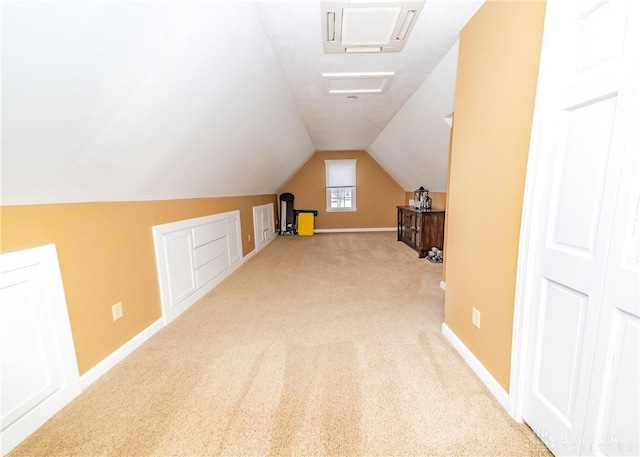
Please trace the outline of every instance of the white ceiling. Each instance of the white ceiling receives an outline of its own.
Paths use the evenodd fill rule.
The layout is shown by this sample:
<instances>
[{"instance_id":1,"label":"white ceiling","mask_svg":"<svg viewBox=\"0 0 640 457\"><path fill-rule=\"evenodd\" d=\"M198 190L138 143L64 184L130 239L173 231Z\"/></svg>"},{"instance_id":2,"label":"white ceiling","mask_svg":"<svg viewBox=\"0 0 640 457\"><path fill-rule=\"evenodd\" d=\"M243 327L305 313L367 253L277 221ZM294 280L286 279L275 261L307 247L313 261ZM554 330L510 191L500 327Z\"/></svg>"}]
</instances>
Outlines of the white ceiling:
<instances>
[{"instance_id":1,"label":"white ceiling","mask_svg":"<svg viewBox=\"0 0 640 457\"><path fill-rule=\"evenodd\" d=\"M261 18L289 85L316 150L366 150L386 125L421 84L457 40L461 29L481 5L482 1L446 0L427 0L403 50L398 53L358 54L324 54L322 43L322 21L320 15L321 1L290 0L257 3ZM324 95L322 72L382 72L395 71L394 78L384 94L362 95L355 101L349 101L345 95Z\"/></svg>"},{"instance_id":2,"label":"white ceiling","mask_svg":"<svg viewBox=\"0 0 640 457\"><path fill-rule=\"evenodd\" d=\"M374 55L323 54L320 30L320 2L311 1L138 1L99 1L71 2L54 0L46 2L2 2L2 204L166 199L273 193L317 150L367 149L456 41L460 29L480 5L480 1L428 0L403 52ZM420 146L420 138L402 148L395 147L396 139L419 134L418 109L406 113L418 131L401 129L390 124L370 152L405 189L412 189L415 179L405 174L417 156L428 161L433 152ZM395 71L394 76L384 94L363 95L351 103L345 96L323 94L322 72ZM447 174L440 158L434 162L441 177Z\"/></svg>"}]
</instances>

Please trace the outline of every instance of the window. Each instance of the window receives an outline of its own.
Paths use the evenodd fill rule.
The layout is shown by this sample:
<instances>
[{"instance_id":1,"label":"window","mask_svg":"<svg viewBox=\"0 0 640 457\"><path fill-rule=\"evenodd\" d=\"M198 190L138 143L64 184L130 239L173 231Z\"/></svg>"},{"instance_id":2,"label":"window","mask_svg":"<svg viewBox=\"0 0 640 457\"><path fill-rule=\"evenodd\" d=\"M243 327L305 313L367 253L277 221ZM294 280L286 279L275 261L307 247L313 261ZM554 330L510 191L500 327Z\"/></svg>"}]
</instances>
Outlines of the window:
<instances>
[{"instance_id":1,"label":"window","mask_svg":"<svg viewBox=\"0 0 640 457\"><path fill-rule=\"evenodd\" d=\"M325 160L326 182L326 207L327 211L356 211L356 159L349 159L347 160Z\"/></svg>"}]
</instances>

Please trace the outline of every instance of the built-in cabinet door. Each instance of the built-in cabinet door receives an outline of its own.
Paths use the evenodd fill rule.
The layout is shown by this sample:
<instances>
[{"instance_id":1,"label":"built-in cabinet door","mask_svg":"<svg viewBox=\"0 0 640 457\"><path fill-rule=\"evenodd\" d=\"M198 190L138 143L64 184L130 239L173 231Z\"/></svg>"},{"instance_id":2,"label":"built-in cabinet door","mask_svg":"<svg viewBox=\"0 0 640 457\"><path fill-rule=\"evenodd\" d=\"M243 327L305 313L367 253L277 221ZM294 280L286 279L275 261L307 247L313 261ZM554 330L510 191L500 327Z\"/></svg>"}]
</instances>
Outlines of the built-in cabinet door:
<instances>
[{"instance_id":1,"label":"built-in cabinet door","mask_svg":"<svg viewBox=\"0 0 640 457\"><path fill-rule=\"evenodd\" d=\"M185 229L166 235L163 240L165 247L166 257L164 266L167 271L170 301L169 306L172 308L179 306L182 301L190 295L197 289L196 280L196 276L194 270L194 259L192 233L192 229Z\"/></svg>"},{"instance_id":2,"label":"built-in cabinet door","mask_svg":"<svg viewBox=\"0 0 640 457\"><path fill-rule=\"evenodd\" d=\"M271 236L272 230L273 225L269 217L269 213L267 209L263 209L261 212L260 223L260 229L261 239L263 243L267 242Z\"/></svg>"},{"instance_id":3,"label":"built-in cabinet door","mask_svg":"<svg viewBox=\"0 0 640 457\"><path fill-rule=\"evenodd\" d=\"M242 262L242 248L239 210L230 212L153 226L153 232L163 314L166 325L185 311L234 270Z\"/></svg>"},{"instance_id":4,"label":"built-in cabinet door","mask_svg":"<svg viewBox=\"0 0 640 457\"><path fill-rule=\"evenodd\" d=\"M542 110L540 131L535 132L542 152L540 168L547 178L538 250L528 374L529 378L524 418L556 455L638 455L638 280L638 150L637 133L640 122L637 91L633 94L634 82L638 80L638 2L630 0L586 1L548 0L547 6L543 48L536 110Z\"/></svg>"},{"instance_id":5,"label":"built-in cabinet door","mask_svg":"<svg viewBox=\"0 0 640 457\"><path fill-rule=\"evenodd\" d=\"M267 204L253 207L254 233L256 249L257 252L264 247L268 242L272 240L275 235L275 231L274 208L273 204Z\"/></svg>"},{"instance_id":6,"label":"built-in cabinet door","mask_svg":"<svg viewBox=\"0 0 640 457\"><path fill-rule=\"evenodd\" d=\"M239 261L242 257L242 253L241 251L242 247L241 238L240 221L239 217L234 217L227 220L227 233L228 247L229 265L233 265Z\"/></svg>"},{"instance_id":7,"label":"built-in cabinet door","mask_svg":"<svg viewBox=\"0 0 640 457\"><path fill-rule=\"evenodd\" d=\"M62 282L55 247L51 245L0 255L0 333L1 431L0 435L1 453L3 456L32 433L81 392L80 382Z\"/></svg>"}]
</instances>

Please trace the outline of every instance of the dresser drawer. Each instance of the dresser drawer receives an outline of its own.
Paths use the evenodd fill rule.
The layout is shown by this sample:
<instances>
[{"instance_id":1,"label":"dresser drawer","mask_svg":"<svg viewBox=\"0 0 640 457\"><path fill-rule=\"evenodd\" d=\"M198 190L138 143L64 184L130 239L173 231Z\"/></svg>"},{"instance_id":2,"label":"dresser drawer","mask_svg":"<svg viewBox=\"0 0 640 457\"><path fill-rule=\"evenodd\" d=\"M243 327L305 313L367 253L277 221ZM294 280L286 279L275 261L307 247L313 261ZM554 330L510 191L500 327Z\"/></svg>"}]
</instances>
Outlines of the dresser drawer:
<instances>
[{"instance_id":1,"label":"dresser drawer","mask_svg":"<svg viewBox=\"0 0 640 457\"><path fill-rule=\"evenodd\" d=\"M228 255L224 254L226 255L221 255L200 267L201 268L196 269L196 284L198 288L202 287L205 284L210 281L223 272L228 268L229 264Z\"/></svg>"},{"instance_id":2,"label":"dresser drawer","mask_svg":"<svg viewBox=\"0 0 640 457\"><path fill-rule=\"evenodd\" d=\"M226 221L221 220L196 227L192 229L194 248L195 248L220 238L226 236L227 232Z\"/></svg>"},{"instance_id":3,"label":"dresser drawer","mask_svg":"<svg viewBox=\"0 0 640 457\"><path fill-rule=\"evenodd\" d=\"M200 246L194 249L194 260L195 268L198 268L209 262L215 258L223 254L227 254L228 249L227 238L226 236L223 237Z\"/></svg>"}]
</instances>

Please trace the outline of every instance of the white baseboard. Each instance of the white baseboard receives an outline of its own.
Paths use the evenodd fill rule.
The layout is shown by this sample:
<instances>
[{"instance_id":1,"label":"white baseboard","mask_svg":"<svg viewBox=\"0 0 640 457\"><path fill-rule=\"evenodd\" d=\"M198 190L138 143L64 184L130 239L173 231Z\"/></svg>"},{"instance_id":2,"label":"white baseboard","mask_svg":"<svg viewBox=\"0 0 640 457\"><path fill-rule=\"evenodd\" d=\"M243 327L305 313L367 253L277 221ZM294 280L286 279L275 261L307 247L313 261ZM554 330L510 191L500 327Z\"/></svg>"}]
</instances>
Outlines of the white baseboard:
<instances>
[{"instance_id":1,"label":"white baseboard","mask_svg":"<svg viewBox=\"0 0 640 457\"><path fill-rule=\"evenodd\" d=\"M446 282L442 280L440 282L440 288L445 291L446 291Z\"/></svg>"},{"instance_id":2,"label":"white baseboard","mask_svg":"<svg viewBox=\"0 0 640 457\"><path fill-rule=\"evenodd\" d=\"M276 233L272 233L274 234L266 241L260 245L259 246L256 242L256 246L254 250L255 252L259 252L271 243L278 236Z\"/></svg>"},{"instance_id":3,"label":"white baseboard","mask_svg":"<svg viewBox=\"0 0 640 457\"><path fill-rule=\"evenodd\" d=\"M481 380L503 408L508 412L509 408L509 395L475 356L444 322L442 325L442 333L458 352L474 372Z\"/></svg>"},{"instance_id":4,"label":"white baseboard","mask_svg":"<svg viewBox=\"0 0 640 457\"><path fill-rule=\"evenodd\" d=\"M161 318L153 323L116 350L80 377L80 381L81 389L84 390L106 373L165 326L164 318ZM238 269L242 264L255 255L257 251L255 249L238 261L232 265L226 275L210 285L199 294L193 301L194 303L211 290L220 282ZM269 242L273 240L274 236Z\"/></svg>"},{"instance_id":5,"label":"white baseboard","mask_svg":"<svg viewBox=\"0 0 640 457\"><path fill-rule=\"evenodd\" d=\"M247 261L251 258L257 253L257 249L253 248L255 249L253 250L247 254L247 255L243 257L242 261L243 263Z\"/></svg>"},{"instance_id":6,"label":"white baseboard","mask_svg":"<svg viewBox=\"0 0 640 457\"><path fill-rule=\"evenodd\" d=\"M327 229L314 229L314 233L336 233L359 232L396 232L398 227L382 227L380 228L349 228Z\"/></svg>"},{"instance_id":7,"label":"white baseboard","mask_svg":"<svg viewBox=\"0 0 640 457\"><path fill-rule=\"evenodd\" d=\"M131 339L89 370L80 377L80 382L82 390L84 390L130 354L160 330L164 327L163 319L160 318Z\"/></svg>"}]
</instances>

